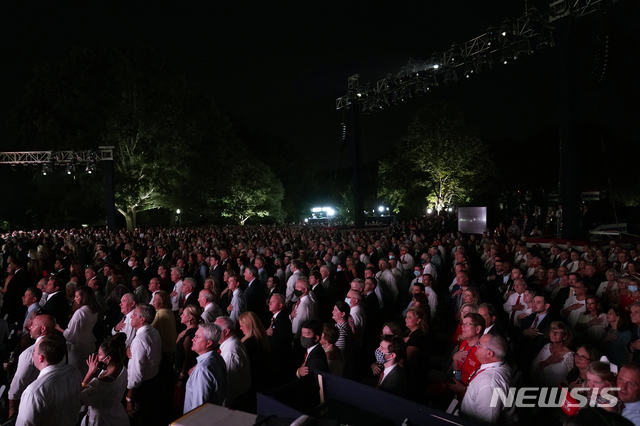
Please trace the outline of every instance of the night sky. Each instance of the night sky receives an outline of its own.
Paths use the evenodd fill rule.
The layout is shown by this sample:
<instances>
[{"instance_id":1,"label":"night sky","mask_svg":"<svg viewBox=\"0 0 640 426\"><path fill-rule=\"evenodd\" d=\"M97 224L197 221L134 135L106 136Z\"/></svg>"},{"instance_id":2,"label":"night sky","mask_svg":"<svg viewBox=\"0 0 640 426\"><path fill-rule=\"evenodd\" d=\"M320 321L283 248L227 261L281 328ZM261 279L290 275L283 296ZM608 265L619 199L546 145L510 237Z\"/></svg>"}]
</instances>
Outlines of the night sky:
<instances>
[{"instance_id":1,"label":"night sky","mask_svg":"<svg viewBox=\"0 0 640 426\"><path fill-rule=\"evenodd\" d=\"M138 43L151 47L164 60L185 74L189 81L207 91L224 112L255 131L295 142L309 156L302 159L322 169L348 164L347 153L338 151L342 113L335 111L335 99L345 94L348 77L359 72L361 84L382 79L389 73L395 73L412 58L423 59L484 33L490 25L498 26L506 18L516 18L524 13L524 1L457 1L365 1L286 2L142 1L5 1L0 7L0 117L4 118L19 101L35 65L62 60L73 46L97 47L103 44ZM433 100L446 100L458 104L486 141L516 141L534 137L557 125L557 73L558 47L547 51L538 52L511 66L494 65L494 72L438 89L436 93L377 114L363 117L362 124L365 163L388 154L391 144L405 133L413 112ZM578 124L602 123L612 143L636 146L639 134L639 103L629 101L640 93L638 82L640 38L636 25L640 17L638 1L622 0L608 9L604 32L610 36L609 65L604 81L598 85L577 88ZM593 35L601 31L598 18L594 15L571 22L575 45L573 72L581 78L591 70L594 48ZM560 45L568 24L567 19L557 21L556 39ZM513 144L513 154L522 159L527 158L528 147Z\"/></svg>"}]
</instances>

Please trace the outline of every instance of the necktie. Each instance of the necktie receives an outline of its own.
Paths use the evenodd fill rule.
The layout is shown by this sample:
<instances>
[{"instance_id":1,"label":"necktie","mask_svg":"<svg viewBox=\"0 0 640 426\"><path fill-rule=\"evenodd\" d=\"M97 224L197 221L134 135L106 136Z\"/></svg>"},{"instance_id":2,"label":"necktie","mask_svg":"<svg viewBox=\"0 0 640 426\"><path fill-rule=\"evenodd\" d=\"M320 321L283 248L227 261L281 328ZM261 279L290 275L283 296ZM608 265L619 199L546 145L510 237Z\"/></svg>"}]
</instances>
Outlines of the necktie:
<instances>
[{"instance_id":1,"label":"necktie","mask_svg":"<svg viewBox=\"0 0 640 426\"><path fill-rule=\"evenodd\" d=\"M515 312L517 311L512 311L510 317L510 324L513 325L515 320ZM519 304L520 303L521 295L518 295L517 301L516 301L515 305Z\"/></svg>"},{"instance_id":2,"label":"necktie","mask_svg":"<svg viewBox=\"0 0 640 426\"><path fill-rule=\"evenodd\" d=\"M298 300L294 306L292 312L292 318L295 318L297 315L297 310L300 303L300 300Z\"/></svg>"},{"instance_id":3,"label":"necktie","mask_svg":"<svg viewBox=\"0 0 640 426\"><path fill-rule=\"evenodd\" d=\"M355 324L354 320L352 316L349 316L348 321L348 323L350 327L353 334L355 335Z\"/></svg>"},{"instance_id":4,"label":"necktie","mask_svg":"<svg viewBox=\"0 0 640 426\"><path fill-rule=\"evenodd\" d=\"M531 328L534 329L536 329L538 324L538 316L536 316L536 317L533 324Z\"/></svg>"},{"instance_id":5,"label":"necktie","mask_svg":"<svg viewBox=\"0 0 640 426\"><path fill-rule=\"evenodd\" d=\"M308 351L306 351L304 356L303 363L302 365L305 366L306 364L306 360L308 356Z\"/></svg>"},{"instance_id":6,"label":"necktie","mask_svg":"<svg viewBox=\"0 0 640 426\"><path fill-rule=\"evenodd\" d=\"M378 385L380 385L384 377L384 368L380 374L379 381L378 380Z\"/></svg>"},{"instance_id":7,"label":"necktie","mask_svg":"<svg viewBox=\"0 0 640 426\"><path fill-rule=\"evenodd\" d=\"M270 326L270 328L273 328L275 316L272 316Z\"/></svg>"}]
</instances>

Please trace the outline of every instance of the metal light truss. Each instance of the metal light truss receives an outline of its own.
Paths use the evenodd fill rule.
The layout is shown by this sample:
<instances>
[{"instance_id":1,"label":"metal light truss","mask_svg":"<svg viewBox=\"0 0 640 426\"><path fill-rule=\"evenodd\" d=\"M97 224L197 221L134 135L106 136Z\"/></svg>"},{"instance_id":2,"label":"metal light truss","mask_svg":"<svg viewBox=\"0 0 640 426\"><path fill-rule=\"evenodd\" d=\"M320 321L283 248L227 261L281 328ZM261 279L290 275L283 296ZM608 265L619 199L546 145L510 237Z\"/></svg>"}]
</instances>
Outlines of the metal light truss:
<instances>
[{"instance_id":1,"label":"metal light truss","mask_svg":"<svg viewBox=\"0 0 640 426\"><path fill-rule=\"evenodd\" d=\"M531 53L530 40L539 35L552 32L551 23L566 16L580 17L597 11L605 2L614 2L618 0L549 0L549 12L541 13L533 7L529 7L523 16L513 20L505 20L500 27L492 27L485 33L460 45L454 44L452 48L442 53L434 53L429 60L412 60L396 74L389 74L383 79L377 81L375 85L359 86L359 74L349 77L347 94L336 99L336 110L349 108L352 103L362 103L364 112L376 109L381 109L386 105L411 97L410 88L414 85L416 94L422 94L438 84L435 76L445 73L445 82L458 80L454 68L465 66L475 71L483 58L498 51L517 50L526 50Z\"/></svg>"},{"instance_id":2,"label":"metal light truss","mask_svg":"<svg viewBox=\"0 0 640 426\"><path fill-rule=\"evenodd\" d=\"M113 147L109 146L101 146L96 154L94 150L64 151L33 151L11 152L0 152L0 164L21 164L25 165L32 164L38 165L39 164L64 165L71 164L90 164L96 161L113 160Z\"/></svg>"}]
</instances>

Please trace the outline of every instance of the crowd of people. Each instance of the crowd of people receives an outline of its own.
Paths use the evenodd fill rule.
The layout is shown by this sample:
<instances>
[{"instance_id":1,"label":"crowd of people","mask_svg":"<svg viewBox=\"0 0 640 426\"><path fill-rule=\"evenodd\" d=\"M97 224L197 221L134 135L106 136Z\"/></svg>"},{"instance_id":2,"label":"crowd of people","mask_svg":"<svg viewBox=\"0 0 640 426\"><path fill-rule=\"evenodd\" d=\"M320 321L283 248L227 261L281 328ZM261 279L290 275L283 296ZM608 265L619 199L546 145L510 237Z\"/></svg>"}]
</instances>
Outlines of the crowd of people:
<instances>
[{"instance_id":1,"label":"crowd of people","mask_svg":"<svg viewBox=\"0 0 640 426\"><path fill-rule=\"evenodd\" d=\"M0 333L8 394L8 416L18 424L163 425L206 402L256 413L256 394L320 372L329 372L432 407L451 410L478 423L505 424L523 415L500 403L490 404L494 390L527 385L547 387L581 388L599 406L640 425L640 338L640 270L636 270L639 248L612 244L605 248L550 242L548 250L520 235L526 224L514 222L476 236L455 232L455 216L443 216L357 231L309 226L263 226L157 229L115 232L92 229L18 232L2 236L1 268L7 272L2 290ZM527 419L557 419L561 409L539 407L526 413ZM617 393L603 392L604 387L621 387Z\"/></svg>"}]
</instances>

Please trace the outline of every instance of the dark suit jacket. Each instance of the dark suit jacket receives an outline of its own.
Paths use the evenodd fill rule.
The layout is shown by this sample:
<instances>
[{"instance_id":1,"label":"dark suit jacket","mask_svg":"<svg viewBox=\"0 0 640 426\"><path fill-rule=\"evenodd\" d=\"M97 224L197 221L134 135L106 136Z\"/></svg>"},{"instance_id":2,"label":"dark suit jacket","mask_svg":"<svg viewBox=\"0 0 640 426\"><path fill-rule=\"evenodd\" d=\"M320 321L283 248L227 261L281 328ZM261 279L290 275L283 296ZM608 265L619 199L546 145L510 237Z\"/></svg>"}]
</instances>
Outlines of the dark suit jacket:
<instances>
[{"instance_id":1,"label":"dark suit jacket","mask_svg":"<svg viewBox=\"0 0 640 426\"><path fill-rule=\"evenodd\" d=\"M533 360L548 341L546 335L545 335L549 328L552 322L557 321L556 317L549 311L548 312L544 319L537 324L537 330L542 334L534 338L526 337L523 335L524 330L529 329L533 324L537 315L534 313L521 320L520 323L519 334L516 347L520 350L517 350L518 360L522 360L523 367L529 367Z\"/></svg>"},{"instance_id":2,"label":"dark suit jacket","mask_svg":"<svg viewBox=\"0 0 640 426\"><path fill-rule=\"evenodd\" d=\"M384 381L375 388L401 397L405 397L407 392L407 386L405 373L403 369L398 365L388 374L388 376L382 380Z\"/></svg>"},{"instance_id":3,"label":"dark suit jacket","mask_svg":"<svg viewBox=\"0 0 640 426\"><path fill-rule=\"evenodd\" d=\"M254 279L250 286L249 285L245 291L245 296L247 303L247 309L255 313L260 319L264 325L267 325L269 320L268 315L269 313L265 302L267 298L268 291L266 285L258 279Z\"/></svg>"},{"instance_id":4,"label":"dark suit jacket","mask_svg":"<svg viewBox=\"0 0 640 426\"><path fill-rule=\"evenodd\" d=\"M324 287L321 282L315 286L312 290L317 299L318 305L317 304L319 317L322 322L328 322L331 317L329 313L329 304L326 292Z\"/></svg>"},{"instance_id":5,"label":"dark suit jacket","mask_svg":"<svg viewBox=\"0 0 640 426\"><path fill-rule=\"evenodd\" d=\"M199 292L194 289L188 296L185 300L184 302L184 306L191 305L199 306L198 298L199 296Z\"/></svg>"},{"instance_id":6,"label":"dark suit jacket","mask_svg":"<svg viewBox=\"0 0 640 426\"><path fill-rule=\"evenodd\" d=\"M271 326L273 333L269 338L273 359L278 363L289 363L292 347L292 326L288 315L283 311L281 311L273 322Z\"/></svg>"},{"instance_id":7,"label":"dark suit jacket","mask_svg":"<svg viewBox=\"0 0 640 426\"><path fill-rule=\"evenodd\" d=\"M323 347L319 343L309 354L305 360L304 365L308 367L310 372L317 374L320 372L329 372L328 362L327 361L326 354Z\"/></svg>"},{"instance_id":8,"label":"dark suit jacket","mask_svg":"<svg viewBox=\"0 0 640 426\"><path fill-rule=\"evenodd\" d=\"M65 295L64 290L61 290L49 297L46 302L42 309L42 312L53 316L58 324L64 329L66 329L68 322L68 318L69 306Z\"/></svg>"}]
</instances>

